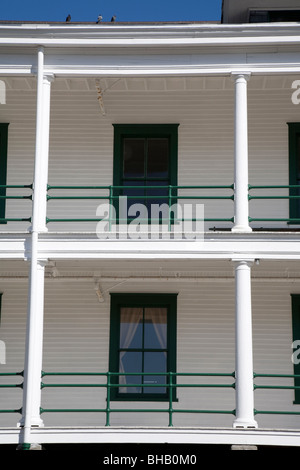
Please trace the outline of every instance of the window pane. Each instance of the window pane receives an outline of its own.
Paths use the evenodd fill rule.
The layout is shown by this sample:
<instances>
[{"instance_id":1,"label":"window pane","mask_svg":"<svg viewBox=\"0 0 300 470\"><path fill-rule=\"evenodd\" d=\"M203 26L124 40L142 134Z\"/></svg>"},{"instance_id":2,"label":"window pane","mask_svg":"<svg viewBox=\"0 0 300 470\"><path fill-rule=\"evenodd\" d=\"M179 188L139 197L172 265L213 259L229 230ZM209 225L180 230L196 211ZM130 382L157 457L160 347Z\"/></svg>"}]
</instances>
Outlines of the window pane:
<instances>
[{"instance_id":1,"label":"window pane","mask_svg":"<svg viewBox=\"0 0 300 470\"><path fill-rule=\"evenodd\" d=\"M142 138L125 138L123 142L123 178L137 177L144 178L144 146L145 140Z\"/></svg>"},{"instance_id":2,"label":"window pane","mask_svg":"<svg viewBox=\"0 0 300 470\"><path fill-rule=\"evenodd\" d=\"M147 196L151 196L152 197L147 200L147 208L150 215L151 211L152 205L158 205L160 206L164 204L168 205L169 201L168 194L168 189L160 188L160 185L164 187L169 185L169 180L164 180L166 181L149 181L147 182L147 186L157 186L157 188L158 189L154 188L147 189ZM165 217L168 218L168 210L167 208L167 213L162 216L160 213L159 218ZM156 207L152 209L156 211L160 208Z\"/></svg>"},{"instance_id":3,"label":"window pane","mask_svg":"<svg viewBox=\"0 0 300 470\"><path fill-rule=\"evenodd\" d=\"M142 348L142 332L143 312L143 308L138 308L122 307L120 314L120 349L138 348Z\"/></svg>"},{"instance_id":4,"label":"window pane","mask_svg":"<svg viewBox=\"0 0 300 470\"><path fill-rule=\"evenodd\" d=\"M148 141L147 169L147 177L168 177L169 171L168 172L169 164L169 143L168 138L149 138Z\"/></svg>"},{"instance_id":5,"label":"window pane","mask_svg":"<svg viewBox=\"0 0 300 470\"><path fill-rule=\"evenodd\" d=\"M145 308L144 333L144 347L148 349L167 349L167 308Z\"/></svg>"},{"instance_id":6,"label":"window pane","mask_svg":"<svg viewBox=\"0 0 300 470\"><path fill-rule=\"evenodd\" d=\"M162 385L166 384L166 375L155 375L155 373L165 373L167 370L167 366L166 362L167 358L167 354L164 352L144 352L144 372L149 373L153 373L153 375L144 375L144 384L149 384L153 385L158 384ZM143 388L144 393L166 393L166 387L152 386Z\"/></svg>"},{"instance_id":7,"label":"window pane","mask_svg":"<svg viewBox=\"0 0 300 470\"><path fill-rule=\"evenodd\" d=\"M120 353L119 370L120 373L138 373L142 372L142 352L126 352L124 351ZM126 376L121 375L119 378L119 383L124 386L119 388L119 393L142 393L142 388L136 385L142 384L142 376L138 375L130 375ZM131 384L133 386L127 386Z\"/></svg>"},{"instance_id":8,"label":"window pane","mask_svg":"<svg viewBox=\"0 0 300 470\"><path fill-rule=\"evenodd\" d=\"M300 185L300 135L299 132L296 136L296 148L297 172L297 184ZM295 199L295 205L297 208L297 217L299 217L300 211L300 197L299 199ZM295 192L291 193L299 196L300 196L300 190L298 187Z\"/></svg>"},{"instance_id":9,"label":"window pane","mask_svg":"<svg viewBox=\"0 0 300 470\"><path fill-rule=\"evenodd\" d=\"M124 184L124 188L122 191L122 195L127 197L126 215L129 214L129 209L132 205L137 204L141 204L145 206L146 201L145 200L145 189L140 187L144 185L144 181L136 181L124 180L123 183ZM125 186L138 186L138 188L128 188ZM136 217L138 216L137 214Z\"/></svg>"}]
</instances>

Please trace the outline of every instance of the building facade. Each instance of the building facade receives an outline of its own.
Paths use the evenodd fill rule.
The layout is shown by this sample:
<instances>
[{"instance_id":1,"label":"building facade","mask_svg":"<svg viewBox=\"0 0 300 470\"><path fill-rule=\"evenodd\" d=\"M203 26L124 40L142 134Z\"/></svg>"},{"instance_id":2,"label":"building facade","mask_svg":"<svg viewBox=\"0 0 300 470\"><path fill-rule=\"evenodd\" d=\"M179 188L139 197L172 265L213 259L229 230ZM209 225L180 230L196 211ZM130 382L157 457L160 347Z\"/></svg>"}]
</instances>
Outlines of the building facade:
<instances>
[{"instance_id":1,"label":"building facade","mask_svg":"<svg viewBox=\"0 0 300 470\"><path fill-rule=\"evenodd\" d=\"M299 212L300 102L299 23L286 19L238 23L230 20L229 7L224 1L222 23L108 24L0 23L0 194L0 286L1 300L0 349L0 442L27 449L35 444L70 443L177 443L299 446L300 382L300 273Z\"/></svg>"}]
</instances>

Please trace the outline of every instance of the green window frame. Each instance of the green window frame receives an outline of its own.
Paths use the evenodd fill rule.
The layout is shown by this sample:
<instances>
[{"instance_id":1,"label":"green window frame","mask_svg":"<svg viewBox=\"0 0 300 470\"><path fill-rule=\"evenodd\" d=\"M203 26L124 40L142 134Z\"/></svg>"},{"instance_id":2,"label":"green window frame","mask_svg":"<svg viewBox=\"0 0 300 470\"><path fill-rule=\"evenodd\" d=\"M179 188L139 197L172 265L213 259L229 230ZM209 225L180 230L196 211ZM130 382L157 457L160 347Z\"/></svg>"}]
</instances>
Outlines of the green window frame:
<instances>
[{"instance_id":1,"label":"green window frame","mask_svg":"<svg viewBox=\"0 0 300 470\"><path fill-rule=\"evenodd\" d=\"M300 294L291 294L292 306L292 319L293 337L293 341L300 341ZM297 364L299 354L297 354L297 361L294 361L294 375L300 375L300 360ZM300 404L300 388L295 390L294 399L294 404ZM300 376L299 378L295 377L294 384L296 387L300 387Z\"/></svg>"},{"instance_id":2,"label":"green window frame","mask_svg":"<svg viewBox=\"0 0 300 470\"><path fill-rule=\"evenodd\" d=\"M118 374L111 374L111 383L115 385L120 383L120 387L112 386L111 391L111 400L140 401L162 401L169 400L170 387L166 386L169 382L168 372L176 373L176 340L177 308L177 294L134 294L111 294L110 348L109 357L109 372ZM163 334L165 338L162 342L162 329L160 335L160 346L157 341L159 334L153 338L153 332L155 327L149 319L151 314L146 321L147 312L160 312L166 314L166 325L159 325L164 327ZM123 331L122 314L128 311L132 313L140 312L140 320L134 324L125 324ZM130 341L128 332L132 325L135 329L135 338L130 331ZM176 392L175 387L172 391L172 399L176 401ZM124 336L124 331L126 331L127 344L122 343ZM158 365L159 370L153 370L153 362ZM133 375L122 375L122 371L135 374ZM142 343L138 344L137 338L142 338ZM139 375L142 371L146 375ZM172 383L176 383L175 376ZM125 360L126 354L129 359ZM156 384L148 386L149 383Z\"/></svg>"},{"instance_id":3,"label":"green window frame","mask_svg":"<svg viewBox=\"0 0 300 470\"><path fill-rule=\"evenodd\" d=\"M289 152L289 185L300 185L300 123L288 123ZM299 219L298 221L292 221L300 224L300 197L298 200L297 198L293 199L291 198L289 201L289 207L290 219ZM289 195L292 196L300 196L300 189L296 188L290 188Z\"/></svg>"},{"instance_id":4,"label":"green window frame","mask_svg":"<svg viewBox=\"0 0 300 470\"><path fill-rule=\"evenodd\" d=\"M116 212L117 221L119 221L119 210L118 197L124 195L128 197L128 205L126 209L128 211L131 203L160 204L167 203L170 205L175 204L177 192L176 188L172 189L172 196L176 197L170 200L168 190L162 188L159 192L159 186L177 186L178 176L178 128L179 124L114 124L114 160L113 167L114 205ZM127 176L125 170L125 166L126 142L130 141L138 143L143 150L144 168L143 174L133 175ZM167 168L166 174L157 175L148 173L148 155L155 155L155 145L153 151L153 143L160 141L166 143L166 150L163 151L168 154L165 159ZM143 189L137 188L136 190L134 186L143 186ZM152 152L148 151L151 142ZM133 219L127 217L127 223Z\"/></svg>"},{"instance_id":5,"label":"green window frame","mask_svg":"<svg viewBox=\"0 0 300 470\"><path fill-rule=\"evenodd\" d=\"M7 159L8 137L8 125L10 124L4 123L0 123L0 197L0 223L3 224L7 223L5 219L6 201L5 197L6 195L6 188L4 187L7 183Z\"/></svg>"}]
</instances>

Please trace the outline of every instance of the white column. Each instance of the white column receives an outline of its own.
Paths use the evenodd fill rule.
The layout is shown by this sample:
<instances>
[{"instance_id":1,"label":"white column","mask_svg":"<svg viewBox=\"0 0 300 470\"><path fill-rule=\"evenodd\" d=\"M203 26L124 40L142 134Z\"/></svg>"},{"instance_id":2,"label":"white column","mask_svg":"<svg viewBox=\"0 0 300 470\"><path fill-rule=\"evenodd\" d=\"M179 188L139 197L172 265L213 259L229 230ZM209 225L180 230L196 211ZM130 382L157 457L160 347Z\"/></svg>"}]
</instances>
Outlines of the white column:
<instances>
[{"instance_id":1,"label":"white column","mask_svg":"<svg viewBox=\"0 0 300 470\"><path fill-rule=\"evenodd\" d=\"M42 353L43 337L44 295L44 271L46 260L39 259L38 241L39 233L46 231L46 203L48 168L50 110L50 86L52 78L44 75L44 53L43 48L38 49L37 95L35 163L33 189L33 202L31 236L30 271L28 297L28 309L25 362L24 369L23 404L23 411L21 423L23 427L23 447L27 448L32 443L30 432L32 426L42 426L43 422L40 417Z\"/></svg>"},{"instance_id":2,"label":"white column","mask_svg":"<svg viewBox=\"0 0 300 470\"><path fill-rule=\"evenodd\" d=\"M233 426L246 428L258 427L254 417L254 400L253 377L252 327L251 283L251 266L253 262L248 260L235 261L235 289L236 329L236 343L235 347L236 355L236 417Z\"/></svg>"},{"instance_id":3,"label":"white column","mask_svg":"<svg viewBox=\"0 0 300 470\"><path fill-rule=\"evenodd\" d=\"M248 122L247 99L247 82L250 76L251 75L239 73L233 75L235 82L235 116L234 143L235 147L234 152L235 179L234 184L235 208L234 227L233 225L232 231L239 232L250 232L251 228L249 225L249 213L248 190Z\"/></svg>"},{"instance_id":4,"label":"white column","mask_svg":"<svg viewBox=\"0 0 300 470\"><path fill-rule=\"evenodd\" d=\"M42 360L43 338L43 323L44 301L44 270L48 260L39 260L34 256L32 260L35 269L31 271L29 281L28 318L27 327L26 350L24 373L24 381L23 414L21 424L30 428L32 426L42 426L43 423L40 417L41 395L41 380Z\"/></svg>"}]
</instances>

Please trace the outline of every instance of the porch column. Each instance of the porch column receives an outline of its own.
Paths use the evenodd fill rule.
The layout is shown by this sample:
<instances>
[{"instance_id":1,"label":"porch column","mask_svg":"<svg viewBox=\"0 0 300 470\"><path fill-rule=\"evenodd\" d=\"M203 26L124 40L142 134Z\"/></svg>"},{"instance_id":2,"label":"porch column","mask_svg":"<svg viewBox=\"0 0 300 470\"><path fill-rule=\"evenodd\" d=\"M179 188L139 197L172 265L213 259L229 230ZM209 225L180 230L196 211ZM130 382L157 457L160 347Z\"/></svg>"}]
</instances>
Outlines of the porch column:
<instances>
[{"instance_id":1,"label":"porch column","mask_svg":"<svg viewBox=\"0 0 300 470\"><path fill-rule=\"evenodd\" d=\"M46 231L46 202L48 171L50 104L50 88L52 77L44 76L44 52L42 46L38 51L37 94L35 163L33 187L33 203L31 237L30 271L29 282L27 327L25 360L24 369L23 404L23 411L21 423L23 427L22 448L28 449L32 443L30 434L31 426L43 426L40 416L42 355L44 304L44 271L47 260L39 259L39 233Z\"/></svg>"},{"instance_id":2,"label":"porch column","mask_svg":"<svg viewBox=\"0 0 300 470\"><path fill-rule=\"evenodd\" d=\"M233 425L235 428L240 427L244 428L257 427L257 423L254 419L253 367L252 336L252 317L251 294L251 267L254 261L248 260L234 261L235 267L235 281L236 339L235 351L236 359L236 417Z\"/></svg>"},{"instance_id":3,"label":"porch column","mask_svg":"<svg viewBox=\"0 0 300 470\"><path fill-rule=\"evenodd\" d=\"M235 81L235 119L234 140L235 144L234 157L234 196L235 204L234 225L231 231L238 232L250 232L251 228L249 225L249 213L248 190L248 131L247 92L247 82L250 78L250 74L240 73L234 73L233 77Z\"/></svg>"}]
</instances>

